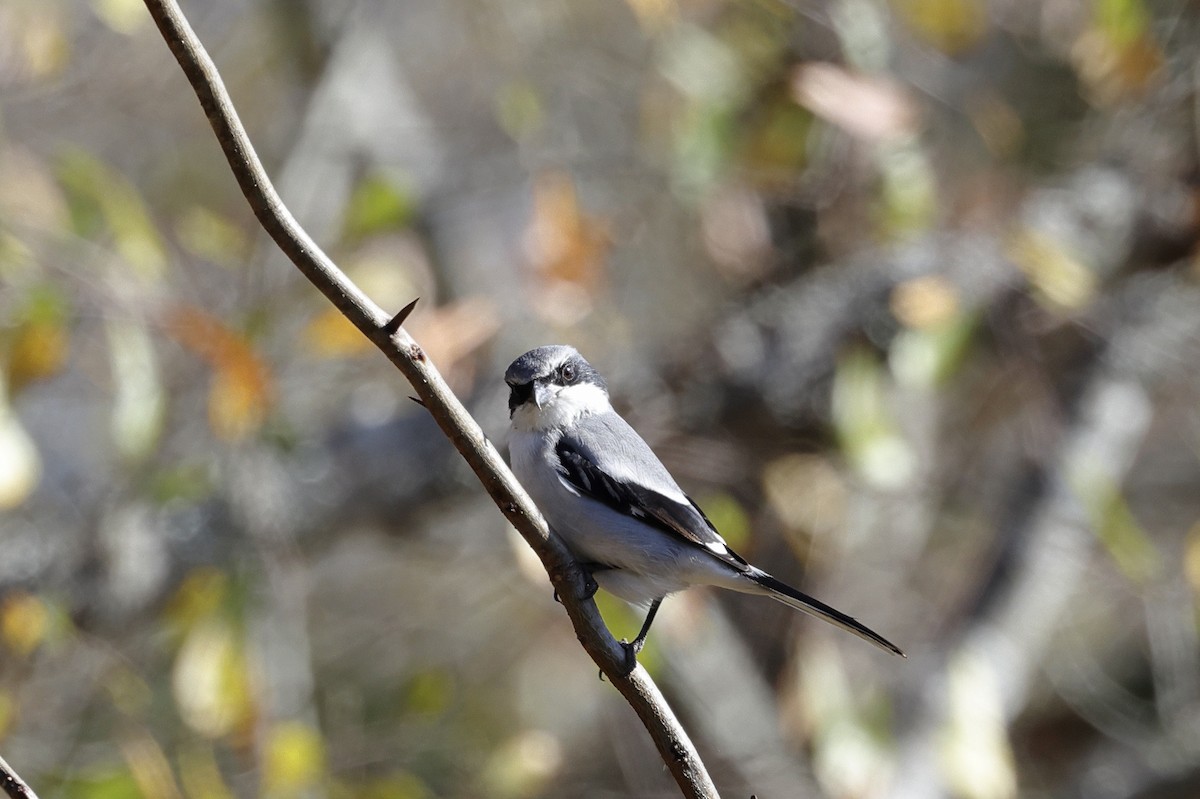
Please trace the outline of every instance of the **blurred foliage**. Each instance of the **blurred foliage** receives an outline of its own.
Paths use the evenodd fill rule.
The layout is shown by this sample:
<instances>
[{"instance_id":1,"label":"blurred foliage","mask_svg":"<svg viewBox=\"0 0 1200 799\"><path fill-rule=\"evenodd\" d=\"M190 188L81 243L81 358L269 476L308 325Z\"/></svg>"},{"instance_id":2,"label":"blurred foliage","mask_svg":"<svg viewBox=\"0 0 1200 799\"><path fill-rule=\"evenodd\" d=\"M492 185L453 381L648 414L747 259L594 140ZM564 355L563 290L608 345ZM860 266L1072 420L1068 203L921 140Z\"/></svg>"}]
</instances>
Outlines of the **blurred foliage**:
<instances>
[{"instance_id":1,"label":"blurred foliage","mask_svg":"<svg viewBox=\"0 0 1200 799\"><path fill-rule=\"evenodd\" d=\"M763 600L693 593L668 600L640 659L662 684L727 794L763 796L1162 799L1200 794L1200 382L1200 148L1197 143L1200 12L1187 0L895 0L509 3L219 2L189 7L289 208L373 301L392 312L421 296L408 327L495 441L506 426L502 371L515 354L555 339L577 344L609 379L614 398L733 546L757 563L879 630L911 653L903 664ZM641 731L578 650L547 583L393 370L268 244L223 164L201 113L138 0L6 0L0 7L0 750L47 799L149 799L661 796L672 790ZM617 637L633 637L643 614L601 593L596 600Z\"/></svg>"},{"instance_id":2,"label":"blurred foliage","mask_svg":"<svg viewBox=\"0 0 1200 799\"><path fill-rule=\"evenodd\" d=\"M350 198L345 212L343 238L352 241L360 240L382 232L407 227L411 222L415 210L410 193L393 184L383 176L378 175L369 177L358 184Z\"/></svg>"}]
</instances>

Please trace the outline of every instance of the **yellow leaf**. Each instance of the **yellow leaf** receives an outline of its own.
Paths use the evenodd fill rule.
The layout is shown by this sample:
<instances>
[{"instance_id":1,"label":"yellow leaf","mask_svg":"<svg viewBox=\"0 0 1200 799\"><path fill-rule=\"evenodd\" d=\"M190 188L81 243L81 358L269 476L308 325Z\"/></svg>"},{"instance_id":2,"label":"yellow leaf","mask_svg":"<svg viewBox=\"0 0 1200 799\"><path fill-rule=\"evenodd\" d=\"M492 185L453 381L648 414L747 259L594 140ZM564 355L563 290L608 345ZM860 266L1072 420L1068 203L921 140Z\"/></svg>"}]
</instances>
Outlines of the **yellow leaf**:
<instances>
[{"instance_id":1,"label":"yellow leaf","mask_svg":"<svg viewBox=\"0 0 1200 799\"><path fill-rule=\"evenodd\" d=\"M493 753L483 772L484 794L499 799L520 799L541 794L548 782L561 768L563 761L562 746L558 739L545 732L537 730L526 730L502 745Z\"/></svg>"},{"instance_id":2,"label":"yellow leaf","mask_svg":"<svg viewBox=\"0 0 1200 799\"><path fill-rule=\"evenodd\" d=\"M1008 254L1028 278L1040 297L1049 304L1067 310L1080 308L1090 302L1096 291L1096 276L1087 266L1061 245L1046 235L1028 229L1017 232L1008 246Z\"/></svg>"},{"instance_id":3,"label":"yellow leaf","mask_svg":"<svg viewBox=\"0 0 1200 799\"><path fill-rule=\"evenodd\" d=\"M925 38L930 44L951 55L959 54L978 44L986 33L987 25L986 9L982 0L894 0L893 4L901 17L917 33Z\"/></svg>"},{"instance_id":4,"label":"yellow leaf","mask_svg":"<svg viewBox=\"0 0 1200 799\"><path fill-rule=\"evenodd\" d=\"M425 250L412 236L394 235L383 237L377 236L369 243L357 249L345 262L345 272L363 291L383 307L398 310L421 293L417 276L430 273ZM369 340L336 309L325 304L310 321L304 330L304 343L308 351L318 357L331 358L355 356L375 350ZM414 319L426 317L434 303L433 297L425 296Z\"/></svg>"},{"instance_id":5,"label":"yellow leaf","mask_svg":"<svg viewBox=\"0 0 1200 799\"><path fill-rule=\"evenodd\" d=\"M49 78L61 72L69 62L70 40L64 30L63 15L49 3L40 2L24 4L9 3L0 6L0 50L12 58L11 72L16 73L15 77L32 81Z\"/></svg>"},{"instance_id":6,"label":"yellow leaf","mask_svg":"<svg viewBox=\"0 0 1200 799\"><path fill-rule=\"evenodd\" d=\"M264 790L272 795L285 797L299 794L304 789L315 785L325 776L325 746L319 732L298 720L275 725L268 733L263 774Z\"/></svg>"},{"instance_id":7,"label":"yellow leaf","mask_svg":"<svg viewBox=\"0 0 1200 799\"><path fill-rule=\"evenodd\" d=\"M415 714L434 716L439 715L447 709L455 691L455 681L452 674L442 669L429 669L414 674L406 688L406 710Z\"/></svg>"},{"instance_id":8,"label":"yellow leaf","mask_svg":"<svg viewBox=\"0 0 1200 799\"><path fill-rule=\"evenodd\" d=\"M143 799L182 799L169 763L164 752L157 742L145 733L130 737L127 737L120 742L120 748L128 766L131 774L139 789Z\"/></svg>"},{"instance_id":9,"label":"yellow leaf","mask_svg":"<svg viewBox=\"0 0 1200 799\"><path fill-rule=\"evenodd\" d=\"M194 570L187 575L167 605L166 614L172 623L183 629L189 629L200 622L214 617L223 605L228 593L228 577L218 569L211 567L202 567Z\"/></svg>"},{"instance_id":10,"label":"yellow leaf","mask_svg":"<svg viewBox=\"0 0 1200 799\"><path fill-rule=\"evenodd\" d=\"M18 709L17 704L12 695L5 691L0 690L0 740L5 739L13 727L18 717Z\"/></svg>"},{"instance_id":11,"label":"yellow leaf","mask_svg":"<svg viewBox=\"0 0 1200 799\"><path fill-rule=\"evenodd\" d=\"M248 673L239 639L231 625L217 618L196 625L188 634L177 656L173 671L172 687L176 703L185 723L200 734L213 738L228 735L250 720L253 714Z\"/></svg>"},{"instance_id":12,"label":"yellow leaf","mask_svg":"<svg viewBox=\"0 0 1200 799\"><path fill-rule=\"evenodd\" d=\"M22 656L30 655L45 639L49 624L49 613L44 603L36 595L18 591L6 596L0 606L0 636L7 648Z\"/></svg>"},{"instance_id":13,"label":"yellow leaf","mask_svg":"<svg viewBox=\"0 0 1200 799\"><path fill-rule=\"evenodd\" d=\"M98 17L109 27L116 32L128 35L134 33L147 23L150 19L141 0L92 0L92 5Z\"/></svg>"},{"instance_id":14,"label":"yellow leaf","mask_svg":"<svg viewBox=\"0 0 1200 799\"><path fill-rule=\"evenodd\" d=\"M225 782L222 776L211 746L206 743L195 743L184 748L178 756L180 780L188 799L236 799Z\"/></svg>"},{"instance_id":15,"label":"yellow leaf","mask_svg":"<svg viewBox=\"0 0 1200 799\"><path fill-rule=\"evenodd\" d=\"M1159 573L1162 565L1159 553L1152 540L1137 522L1128 504L1112 479L1100 471L1081 464L1073 469L1067 478L1089 515L1093 531L1124 574L1135 583L1145 584Z\"/></svg>"}]
</instances>

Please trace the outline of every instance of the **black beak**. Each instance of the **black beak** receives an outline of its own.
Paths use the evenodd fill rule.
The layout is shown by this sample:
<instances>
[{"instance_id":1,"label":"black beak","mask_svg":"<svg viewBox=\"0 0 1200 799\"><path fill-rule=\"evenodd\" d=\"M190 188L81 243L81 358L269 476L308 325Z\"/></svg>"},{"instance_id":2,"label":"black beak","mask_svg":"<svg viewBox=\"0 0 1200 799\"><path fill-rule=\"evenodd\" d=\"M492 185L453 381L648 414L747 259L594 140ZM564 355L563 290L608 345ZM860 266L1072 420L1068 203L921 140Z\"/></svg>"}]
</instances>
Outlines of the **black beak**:
<instances>
[{"instance_id":1,"label":"black beak","mask_svg":"<svg viewBox=\"0 0 1200 799\"><path fill-rule=\"evenodd\" d=\"M534 390L534 384L532 381L527 383L521 384L510 385L510 394L508 405L511 417L517 408L529 401L533 398Z\"/></svg>"}]
</instances>

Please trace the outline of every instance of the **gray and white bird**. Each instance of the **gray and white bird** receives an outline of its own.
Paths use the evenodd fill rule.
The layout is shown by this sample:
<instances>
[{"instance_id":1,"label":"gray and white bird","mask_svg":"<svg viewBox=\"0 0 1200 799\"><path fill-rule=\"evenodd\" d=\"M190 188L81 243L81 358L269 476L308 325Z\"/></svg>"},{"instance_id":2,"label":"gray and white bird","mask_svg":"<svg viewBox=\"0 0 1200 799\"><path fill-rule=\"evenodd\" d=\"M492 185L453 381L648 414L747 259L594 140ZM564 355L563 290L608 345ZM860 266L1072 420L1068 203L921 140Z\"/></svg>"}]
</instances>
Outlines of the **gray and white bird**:
<instances>
[{"instance_id":1,"label":"gray and white bird","mask_svg":"<svg viewBox=\"0 0 1200 799\"><path fill-rule=\"evenodd\" d=\"M626 645L633 658L641 650L661 602L668 595L692 586L711 585L745 593L764 595L851 632L888 652L905 656L899 648L858 621L780 581L752 565L731 549L692 499L685 494L639 434L612 408L604 379L573 347L553 344L532 350L513 361L504 377L511 390L509 448L513 471L547 520L591 574L598 586L630 603L650 608L635 641Z\"/></svg>"}]
</instances>

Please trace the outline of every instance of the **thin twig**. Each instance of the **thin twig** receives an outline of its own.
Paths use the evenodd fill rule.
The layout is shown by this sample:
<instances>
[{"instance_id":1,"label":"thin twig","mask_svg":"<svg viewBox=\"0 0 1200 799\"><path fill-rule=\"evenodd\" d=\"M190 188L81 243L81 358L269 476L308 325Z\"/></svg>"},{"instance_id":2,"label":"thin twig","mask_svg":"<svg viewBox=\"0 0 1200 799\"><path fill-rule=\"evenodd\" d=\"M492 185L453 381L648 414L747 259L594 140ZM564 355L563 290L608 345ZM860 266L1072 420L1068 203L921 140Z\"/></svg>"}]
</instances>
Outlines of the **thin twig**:
<instances>
[{"instance_id":1,"label":"thin twig","mask_svg":"<svg viewBox=\"0 0 1200 799\"><path fill-rule=\"evenodd\" d=\"M480 428L449 388L417 342L366 296L335 265L296 222L275 191L250 142L213 63L174 0L145 0L146 6L197 95L239 185L263 228L297 267L409 379L421 401L476 474L495 503L540 558L584 648L641 719L685 797L713 799L719 795L692 743L652 680L639 664L627 671L625 651L609 633L593 601L587 597L586 575L561 540L549 531L545 521Z\"/></svg>"},{"instance_id":2,"label":"thin twig","mask_svg":"<svg viewBox=\"0 0 1200 799\"><path fill-rule=\"evenodd\" d=\"M0 756L0 786L10 799L38 799L37 795L8 764L4 759Z\"/></svg>"}]
</instances>

